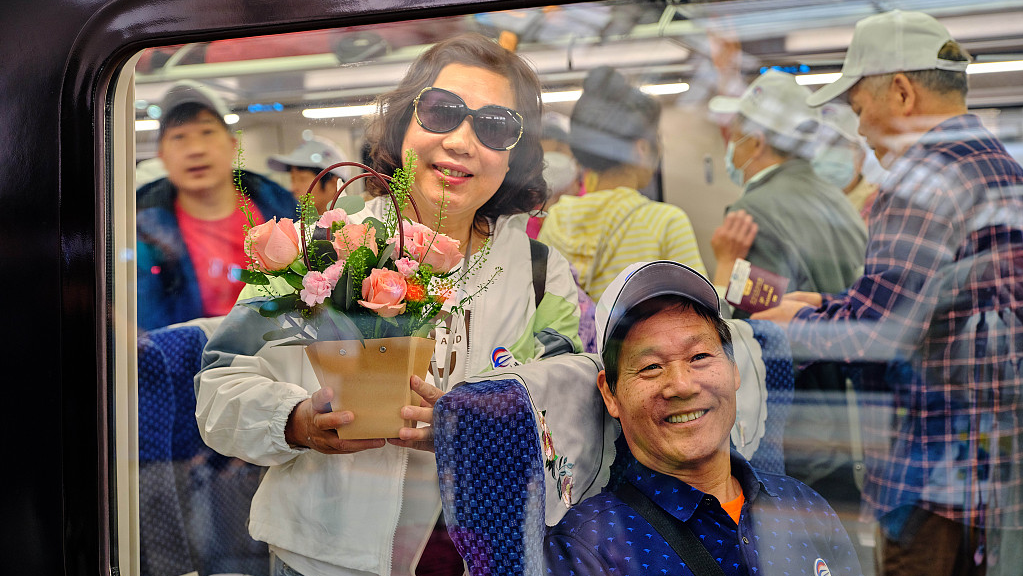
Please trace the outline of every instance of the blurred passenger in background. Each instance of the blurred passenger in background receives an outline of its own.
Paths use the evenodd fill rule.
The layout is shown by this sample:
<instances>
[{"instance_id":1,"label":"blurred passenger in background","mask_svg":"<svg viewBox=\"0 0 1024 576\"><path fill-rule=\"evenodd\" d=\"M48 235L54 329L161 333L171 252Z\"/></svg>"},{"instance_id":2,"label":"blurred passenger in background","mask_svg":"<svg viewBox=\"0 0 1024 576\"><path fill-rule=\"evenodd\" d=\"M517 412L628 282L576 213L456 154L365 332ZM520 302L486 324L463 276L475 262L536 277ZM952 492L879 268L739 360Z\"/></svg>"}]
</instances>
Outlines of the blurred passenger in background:
<instances>
[{"instance_id":1,"label":"blurred passenger in background","mask_svg":"<svg viewBox=\"0 0 1024 576\"><path fill-rule=\"evenodd\" d=\"M348 158L335 143L326 138L314 136L304 140L289 155L275 155L270 157L267 162L270 169L290 173L290 189L295 198L299 199L309 190L312 195L314 205L320 214L328 210L328 203L333 200L340 185L346 181L346 175L352 174L352 170L346 167L336 168L324 176L313 189L308 190L315 177L323 170L336 163L348 161Z\"/></svg>"},{"instance_id":2,"label":"blurred passenger in background","mask_svg":"<svg viewBox=\"0 0 1024 576\"><path fill-rule=\"evenodd\" d=\"M878 185L864 176L865 164L869 157L867 146L857 132L858 124L857 117L850 107L841 103L833 102L821 107L822 125L818 135L820 146L811 162L816 173L824 179L841 189L852 204L865 220L878 189ZM872 154L870 160L877 164Z\"/></svg>"},{"instance_id":3,"label":"blurred passenger in background","mask_svg":"<svg viewBox=\"0 0 1024 576\"><path fill-rule=\"evenodd\" d=\"M585 172L586 194L582 196L562 196L549 210L538 239L561 251L580 272L582 288L596 301L615 276L628 265L641 260L669 259L681 262L701 272L706 273L688 216L679 207L650 200L638 192L651 181L660 158L659 134L660 106L656 100L630 85L622 75L608 66L592 69L584 82L582 94L571 114L570 139L572 153Z\"/></svg>"},{"instance_id":4,"label":"blurred passenger in background","mask_svg":"<svg viewBox=\"0 0 1024 576\"><path fill-rule=\"evenodd\" d=\"M527 224L527 234L532 238L536 239L546 216L546 210L564 195L582 195L582 170L573 157L569 141L570 118L558 113L548 112L542 116L542 130L541 145L544 150L545 165L543 175L548 187L548 196L543 206L543 211L531 215ZM570 268L577 286L581 316L579 332L584 352L596 353L595 302L580 285L579 272L570 262Z\"/></svg>"},{"instance_id":5,"label":"blurred passenger in background","mask_svg":"<svg viewBox=\"0 0 1024 576\"><path fill-rule=\"evenodd\" d=\"M570 120L567 116L554 112L546 112L542 119L542 133L541 144L544 151L544 178L548 188L548 195L540 213L531 216L527 226L527 234L536 239L546 214L546 210L565 194L578 195L582 193L582 170L572 154L569 138Z\"/></svg>"},{"instance_id":6,"label":"blurred passenger in background","mask_svg":"<svg viewBox=\"0 0 1024 576\"><path fill-rule=\"evenodd\" d=\"M258 224L273 217L292 218L296 213L296 202L290 193L269 179L245 170L234 171L237 142L224 120L228 110L221 98L209 88L191 81L183 81L170 89L163 99L158 144L158 154L168 175L137 189L138 324L145 330L202 317L223 316L231 310L244 284L238 277L247 260L243 248L245 216L240 209L244 193L248 198Z\"/></svg>"},{"instance_id":7,"label":"blurred passenger in background","mask_svg":"<svg viewBox=\"0 0 1024 576\"><path fill-rule=\"evenodd\" d=\"M809 161L814 151L821 118L819 112L803 103L810 90L797 84L793 75L771 69L754 80L739 98L719 96L709 101L709 108L716 113L732 113L725 162L731 179L743 188L742 196L729 209L723 223L711 236L717 262L715 284L725 290L736 258L744 258L754 265L789 279L787 290L803 290L802 286L816 286L818 291L841 292L861 274L867 233L863 222L840 188L816 174ZM809 364L806 356L794 355L795 396L788 416L783 454L787 473L817 490L837 509L859 507L860 495L856 487L848 439L850 429L846 401L846 379L840 365L824 363ZM745 318L750 314L737 308L733 317ZM743 256L744 247L749 246L748 254Z\"/></svg>"},{"instance_id":8,"label":"blurred passenger in background","mask_svg":"<svg viewBox=\"0 0 1024 576\"><path fill-rule=\"evenodd\" d=\"M752 264L789 279L789 290L806 290L809 286L820 292L838 292L846 288L862 271L866 234L864 223L840 190L816 175L807 158L813 153L814 137L820 125L820 114L802 102L811 91L798 85L792 75L770 69L757 78L740 97L717 96L708 103L712 113L732 113L725 162L730 178L743 188L742 196L726 211L744 210L757 226L756 236L746 257ZM723 242L713 242L717 263L714 284L726 287L738 252L726 251ZM741 241L727 246L742 247Z\"/></svg>"},{"instance_id":9,"label":"blurred passenger in background","mask_svg":"<svg viewBox=\"0 0 1024 576\"><path fill-rule=\"evenodd\" d=\"M878 574L1021 574L1022 469L1021 432L1024 247L1022 243L1022 168L966 106L968 55L938 20L919 12L891 11L858 21L839 80L815 93L807 102L817 106L844 95L859 118L859 130L889 173L872 209L865 273L845 292L835 296L807 293L788 294L780 306L754 316L787 324L792 346L828 359L856 362L870 361L859 384L882 393L870 412L886 416L878 423L880 442L864 442L867 470L863 499L880 523Z\"/></svg>"}]
</instances>

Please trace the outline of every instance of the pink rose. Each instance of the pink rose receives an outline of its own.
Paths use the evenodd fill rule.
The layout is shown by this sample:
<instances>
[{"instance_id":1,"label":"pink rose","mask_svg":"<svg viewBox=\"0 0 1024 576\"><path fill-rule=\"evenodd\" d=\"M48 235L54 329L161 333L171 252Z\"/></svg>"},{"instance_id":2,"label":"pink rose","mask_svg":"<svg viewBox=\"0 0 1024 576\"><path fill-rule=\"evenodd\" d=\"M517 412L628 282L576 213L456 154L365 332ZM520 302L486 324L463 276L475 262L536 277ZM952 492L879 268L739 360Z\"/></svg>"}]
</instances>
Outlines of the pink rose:
<instances>
[{"instance_id":1,"label":"pink rose","mask_svg":"<svg viewBox=\"0 0 1024 576\"><path fill-rule=\"evenodd\" d=\"M336 250L340 259L346 259L353 251L362 246L365 246L371 250L375 256L379 253L376 241L376 229L366 224L346 224L341 229L336 231L334 235L334 239L332 243Z\"/></svg>"},{"instance_id":2,"label":"pink rose","mask_svg":"<svg viewBox=\"0 0 1024 576\"><path fill-rule=\"evenodd\" d=\"M342 209L338 208L324 212L319 219L316 225L321 228L330 229L332 224L336 222L340 222L344 223L347 217L347 213Z\"/></svg>"},{"instance_id":3,"label":"pink rose","mask_svg":"<svg viewBox=\"0 0 1024 576\"><path fill-rule=\"evenodd\" d=\"M404 230L404 246L407 253L421 264L429 264L436 270L443 273L451 270L459 261L462 257L460 250L460 243L443 234L438 233L430 228L420 223L407 222L403 224Z\"/></svg>"},{"instance_id":4,"label":"pink rose","mask_svg":"<svg viewBox=\"0 0 1024 576\"><path fill-rule=\"evenodd\" d=\"M406 257L400 259L395 261L396 268L403 276L407 278L412 276L419 269L419 263Z\"/></svg>"},{"instance_id":5,"label":"pink rose","mask_svg":"<svg viewBox=\"0 0 1024 576\"><path fill-rule=\"evenodd\" d=\"M332 289L336 286L344 269L345 261L341 260L329 266L323 273L330 283Z\"/></svg>"},{"instance_id":6,"label":"pink rose","mask_svg":"<svg viewBox=\"0 0 1024 576\"><path fill-rule=\"evenodd\" d=\"M311 307L324 302L327 297L329 297L333 288L332 284L324 274L316 271L310 271L302 279L303 290L301 290L299 296L307 305Z\"/></svg>"},{"instance_id":7,"label":"pink rose","mask_svg":"<svg viewBox=\"0 0 1024 576\"><path fill-rule=\"evenodd\" d=\"M287 268L299 255L299 238L293 222L290 218L283 218L279 221L275 219L251 228L248 232L244 244L245 253L256 261L263 271L278 271Z\"/></svg>"},{"instance_id":8,"label":"pink rose","mask_svg":"<svg viewBox=\"0 0 1024 576\"><path fill-rule=\"evenodd\" d=\"M369 276L363 280L362 287L363 300L358 300L359 304L375 312L382 317L393 317L405 311L406 305L404 301L407 287L405 278L398 272L391 270L374 268Z\"/></svg>"}]
</instances>

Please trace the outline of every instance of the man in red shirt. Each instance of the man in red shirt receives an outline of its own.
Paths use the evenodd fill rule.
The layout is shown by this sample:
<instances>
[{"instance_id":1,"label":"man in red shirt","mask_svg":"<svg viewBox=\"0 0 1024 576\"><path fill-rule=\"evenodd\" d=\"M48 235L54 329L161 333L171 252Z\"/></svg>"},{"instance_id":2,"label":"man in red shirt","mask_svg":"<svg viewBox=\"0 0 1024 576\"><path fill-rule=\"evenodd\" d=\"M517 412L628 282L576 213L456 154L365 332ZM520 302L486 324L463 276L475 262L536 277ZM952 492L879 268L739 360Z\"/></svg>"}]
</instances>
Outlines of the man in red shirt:
<instances>
[{"instance_id":1,"label":"man in red shirt","mask_svg":"<svg viewBox=\"0 0 1024 576\"><path fill-rule=\"evenodd\" d=\"M243 225L247 222L240 208L244 193L249 199L258 221L278 217L296 217L296 203L290 192L263 176L233 167L238 142L223 118L229 112L220 97L207 87L188 81L174 85L163 100L158 154L167 172L166 177L140 187L137 193L138 324L146 330L196 318L225 315L233 305L243 285L238 274L245 265Z\"/></svg>"}]
</instances>

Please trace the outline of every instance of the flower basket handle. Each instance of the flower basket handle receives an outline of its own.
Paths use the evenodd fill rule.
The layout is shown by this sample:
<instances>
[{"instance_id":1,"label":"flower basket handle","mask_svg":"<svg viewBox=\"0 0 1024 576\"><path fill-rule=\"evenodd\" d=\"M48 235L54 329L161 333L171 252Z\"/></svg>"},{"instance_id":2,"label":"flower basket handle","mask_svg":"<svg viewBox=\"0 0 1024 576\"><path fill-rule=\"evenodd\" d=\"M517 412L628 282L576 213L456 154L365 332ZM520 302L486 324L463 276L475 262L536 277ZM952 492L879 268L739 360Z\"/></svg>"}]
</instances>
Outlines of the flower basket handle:
<instances>
[{"instance_id":1,"label":"flower basket handle","mask_svg":"<svg viewBox=\"0 0 1024 576\"><path fill-rule=\"evenodd\" d=\"M391 177L382 174L364 164L350 161L343 161L329 166L316 175L307 188L306 194L310 194L321 178L332 170L341 167L353 166L363 169L365 172L344 181L328 206L334 206L346 187L354 181L365 178L374 177L380 182L391 200L396 212L397 217L399 248L398 253L400 256L404 251L404 229L398 204L389 184ZM306 267L310 267L307 250L304 218L300 218L300 236L303 260ZM422 221L414 200L410 197L408 199L416 215L417 221Z\"/></svg>"}]
</instances>

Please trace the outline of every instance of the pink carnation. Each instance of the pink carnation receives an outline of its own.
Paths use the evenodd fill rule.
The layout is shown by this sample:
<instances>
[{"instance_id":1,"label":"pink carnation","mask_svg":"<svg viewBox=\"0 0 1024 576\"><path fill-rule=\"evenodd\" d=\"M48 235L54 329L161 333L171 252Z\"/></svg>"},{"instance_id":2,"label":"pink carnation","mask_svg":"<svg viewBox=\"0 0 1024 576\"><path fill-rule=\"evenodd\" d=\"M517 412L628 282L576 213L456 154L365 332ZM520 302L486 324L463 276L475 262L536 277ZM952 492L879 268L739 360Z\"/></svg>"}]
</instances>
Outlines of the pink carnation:
<instances>
[{"instance_id":1,"label":"pink carnation","mask_svg":"<svg viewBox=\"0 0 1024 576\"><path fill-rule=\"evenodd\" d=\"M336 231L334 235L334 239L332 243L337 251L339 259L346 259L353 251L362 246L365 246L371 250L375 256L379 253L376 241L376 229L366 224L346 224L341 229Z\"/></svg>"},{"instance_id":2,"label":"pink carnation","mask_svg":"<svg viewBox=\"0 0 1024 576\"><path fill-rule=\"evenodd\" d=\"M338 279L341 278L341 273L345 271L345 260L340 260L329 266L324 271L324 276L331 285L332 290L338 284Z\"/></svg>"},{"instance_id":3,"label":"pink carnation","mask_svg":"<svg viewBox=\"0 0 1024 576\"><path fill-rule=\"evenodd\" d=\"M336 222L340 222L344 223L347 217L347 213L343 209L338 208L330 210L324 212L319 219L316 225L321 228L330 229L332 224Z\"/></svg>"},{"instance_id":4,"label":"pink carnation","mask_svg":"<svg viewBox=\"0 0 1024 576\"><path fill-rule=\"evenodd\" d=\"M333 289L333 285L327 277L322 273L315 271L311 271L304 276L302 282L303 288L300 292L299 296L308 306L312 307L325 301L330 295Z\"/></svg>"},{"instance_id":5,"label":"pink carnation","mask_svg":"<svg viewBox=\"0 0 1024 576\"><path fill-rule=\"evenodd\" d=\"M419 263L406 257L400 259L395 261L396 268L405 278L411 277L419 269Z\"/></svg>"},{"instance_id":6,"label":"pink carnation","mask_svg":"<svg viewBox=\"0 0 1024 576\"><path fill-rule=\"evenodd\" d=\"M391 270L374 268L369 276L363 280L362 287L363 300L357 302L364 307L374 311L382 317L393 317L405 311L406 305L404 299L406 294L407 286L405 278L398 272Z\"/></svg>"}]
</instances>

